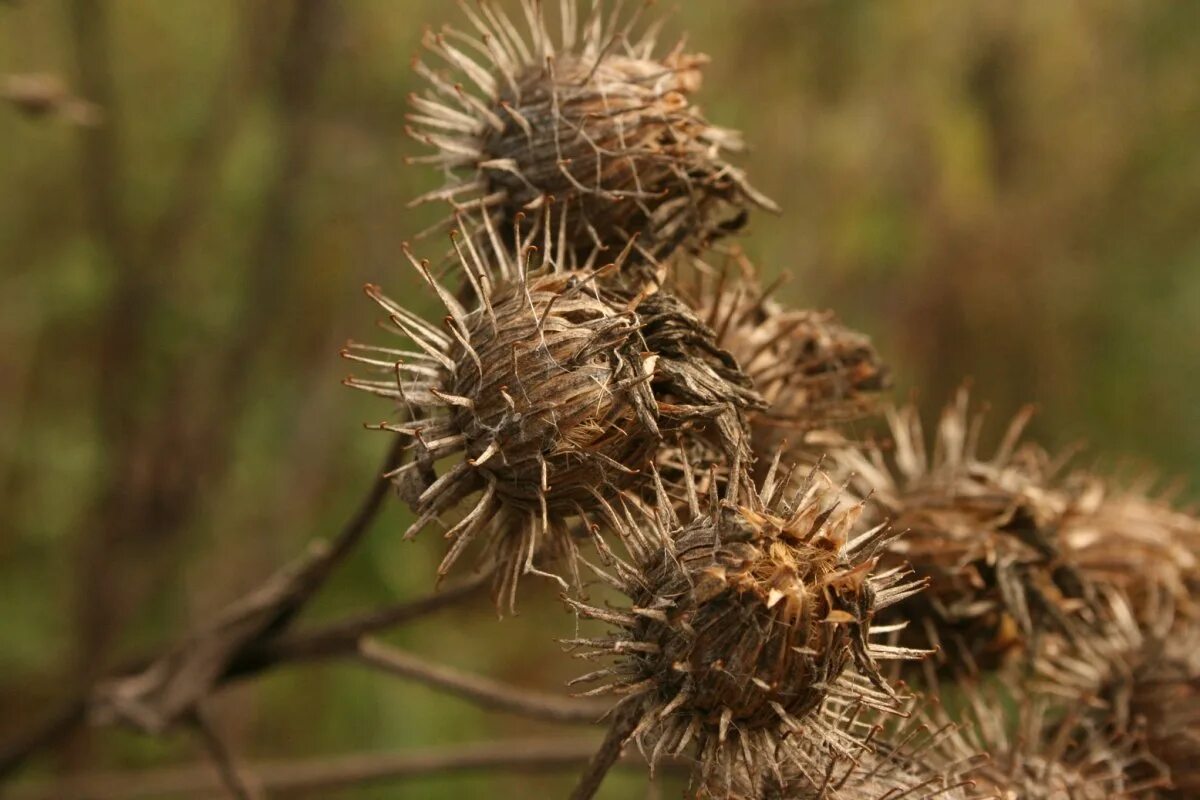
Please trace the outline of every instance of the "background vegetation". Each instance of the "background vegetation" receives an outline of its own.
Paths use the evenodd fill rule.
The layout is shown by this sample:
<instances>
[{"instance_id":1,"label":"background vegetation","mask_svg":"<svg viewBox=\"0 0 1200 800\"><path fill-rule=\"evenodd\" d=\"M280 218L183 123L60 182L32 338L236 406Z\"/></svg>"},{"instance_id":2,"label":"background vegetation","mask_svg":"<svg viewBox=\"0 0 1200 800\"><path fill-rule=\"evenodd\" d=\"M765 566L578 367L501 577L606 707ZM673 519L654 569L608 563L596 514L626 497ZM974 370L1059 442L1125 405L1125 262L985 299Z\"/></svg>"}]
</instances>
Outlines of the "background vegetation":
<instances>
[{"instance_id":1,"label":"background vegetation","mask_svg":"<svg viewBox=\"0 0 1200 800\"><path fill-rule=\"evenodd\" d=\"M70 687L144 649L160 645L340 524L370 479L387 441L359 426L381 418L381 405L341 387L340 343L372 336L375 314L359 287L370 280L407 299L418 285L399 257L400 244L432 222L432 209L407 210L406 201L439 179L402 161L418 149L404 135L410 59L424 26L459 19L450 4L433 0L331 2L27 0L0 4L0 74L55 73L104 115L95 128L0 105L0 738L24 727ZM1132 475L1151 462L1169 476L1195 474L1200 442L1200 13L1190 2L1041 0L744 0L686 3L670 27L713 58L699 102L714 121L742 129L754 150L743 160L758 187L783 205L785 217L755 216L743 245L767 274L790 270L789 302L837 310L847 323L869 332L895 369L900 399L911 393L932 414L965 377L1002 418L1029 400L1041 405L1034 432L1053 447L1088 439L1088 459ZM297 757L481 740L540 730L357 668L331 665L298 668L225 693L215 711L240 752L254 757ZM521 616L496 624L486 599L402 630L395 640L431 657L526 685L556 686L583 669L550 640L573 629L549 588L526 582ZM434 536L401 545L402 509L394 502L381 526L321 597L314 618L426 592L443 544ZM82 736L37 765L41 773L194 761L194 743L108 733ZM552 779L471 777L357 791L345 797L457 797L483 790L561 793L569 783ZM610 781L604 796L619 797L643 780Z\"/></svg>"}]
</instances>

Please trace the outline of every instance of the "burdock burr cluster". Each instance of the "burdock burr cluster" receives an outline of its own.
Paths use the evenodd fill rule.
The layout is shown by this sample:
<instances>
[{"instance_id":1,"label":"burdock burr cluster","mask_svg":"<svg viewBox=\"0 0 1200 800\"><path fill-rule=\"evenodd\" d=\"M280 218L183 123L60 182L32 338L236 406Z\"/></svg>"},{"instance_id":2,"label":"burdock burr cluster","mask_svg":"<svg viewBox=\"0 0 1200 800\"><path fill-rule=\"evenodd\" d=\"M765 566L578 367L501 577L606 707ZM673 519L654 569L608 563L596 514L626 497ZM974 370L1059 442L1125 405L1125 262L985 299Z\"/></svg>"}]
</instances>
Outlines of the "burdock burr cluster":
<instances>
[{"instance_id":1,"label":"burdock burr cluster","mask_svg":"<svg viewBox=\"0 0 1200 800\"><path fill-rule=\"evenodd\" d=\"M741 136L708 120L695 103L707 57L659 42L661 21L643 19L643 4L520 1L463 4L464 25L427 33L415 68L426 88L411 98L410 135L428 149L411 161L437 168L445 183L415 201L446 206L445 237L426 238L429 261L404 251L440 312L429 320L369 286L395 338L346 350L362 367L349 384L387 399L392 416L378 427L407 442L407 460L389 476L416 518L404 536L441 532L449 544L438 574L473 569L490 573L501 615L513 613L527 581L551 581L589 629L564 642L569 652L597 663L575 683L582 694L613 696L611 741L643 755L651 772L665 759L692 765L688 795L725 798L1076 798L1200 796L1200 622L1191 594L1200 587L1200 523L1142 487L1118 487L1022 440L1022 414L994 450L980 452L981 420L961 394L927 438L914 412L886 406L889 373L868 338L826 313L787 308L731 241L757 209L776 210L733 162Z\"/></svg>"}]
</instances>

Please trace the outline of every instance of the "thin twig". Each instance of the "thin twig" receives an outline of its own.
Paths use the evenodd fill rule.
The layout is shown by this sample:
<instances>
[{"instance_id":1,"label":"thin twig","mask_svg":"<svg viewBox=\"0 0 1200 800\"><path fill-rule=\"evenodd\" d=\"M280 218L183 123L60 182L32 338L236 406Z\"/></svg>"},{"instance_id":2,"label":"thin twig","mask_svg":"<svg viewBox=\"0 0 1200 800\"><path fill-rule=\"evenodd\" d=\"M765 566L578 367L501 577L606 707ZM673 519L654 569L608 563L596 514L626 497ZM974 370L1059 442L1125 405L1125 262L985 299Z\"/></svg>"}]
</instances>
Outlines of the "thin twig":
<instances>
[{"instance_id":1,"label":"thin twig","mask_svg":"<svg viewBox=\"0 0 1200 800\"><path fill-rule=\"evenodd\" d=\"M193 721L197 734L214 764L223 785L230 796L236 800L257 800L258 796L243 779L234 761L232 754L206 714L202 709L196 708L193 712Z\"/></svg>"},{"instance_id":2,"label":"thin twig","mask_svg":"<svg viewBox=\"0 0 1200 800\"><path fill-rule=\"evenodd\" d=\"M365 663L393 674L421 682L464 698L484 708L499 710L550 722L596 724L612 705L608 703L598 704L538 691L519 688L437 664L432 664L418 657L370 639L364 639L359 646L359 655Z\"/></svg>"},{"instance_id":3,"label":"thin twig","mask_svg":"<svg viewBox=\"0 0 1200 800\"><path fill-rule=\"evenodd\" d=\"M342 620L302 630L284 633L248 648L230 665L224 680L240 680L276 665L328 658L355 652L362 637L405 624L480 594L491 579L490 573L481 573L449 588L421 598L350 616Z\"/></svg>"},{"instance_id":4,"label":"thin twig","mask_svg":"<svg viewBox=\"0 0 1200 800\"><path fill-rule=\"evenodd\" d=\"M257 639L247 643L231 661L221 680L231 676L234 666L243 658L279 635L322 584L338 561L351 551L366 533L381 509L391 484L384 475L398 464L402 456L401 442L397 439L391 446L367 493L352 516L337 534L329 548L325 569L290 598L291 602L281 610L273 622ZM63 706L27 732L0 746L0 780L7 778L37 752L55 746L79 727L85 721L94 686L88 685ZM446 606L447 602L435 602L432 597L412 603L407 615L393 608L393 617L404 622ZM153 664L154 658L143 658L126 665L118 674L133 674ZM255 671L277 661L268 658Z\"/></svg>"},{"instance_id":5,"label":"thin twig","mask_svg":"<svg viewBox=\"0 0 1200 800\"><path fill-rule=\"evenodd\" d=\"M570 800L592 800L610 770L620 759L625 745L640 720L642 712L641 703L634 701L619 711L613 721L603 742L589 761L575 788L570 796Z\"/></svg>"},{"instance_id":6,"label":"thin twig","mask_svg":"<svg viewBox=\"0 0 1200 800\"><path fill-rule=\"evenodd\" d=\"M592 739L542 739L510 740L409 750L397 754L376 753L297 761L271 761L247 765L247 772L256 776L258 786L272 797L300 791L309 796L348 787L361 788L371 784L430 776L479 771L546 772L576 768L588 762L598 743ZM130 800L209 796L221 790L221 784L207 764L128 773L100 773L13 788L5 797L10 800ZM688 765L680 759L666 759L659 763L669 770L685 772ZM621 761L619 766L645 770L645 762L635 756Z\"/></svg>"}]
</instances>

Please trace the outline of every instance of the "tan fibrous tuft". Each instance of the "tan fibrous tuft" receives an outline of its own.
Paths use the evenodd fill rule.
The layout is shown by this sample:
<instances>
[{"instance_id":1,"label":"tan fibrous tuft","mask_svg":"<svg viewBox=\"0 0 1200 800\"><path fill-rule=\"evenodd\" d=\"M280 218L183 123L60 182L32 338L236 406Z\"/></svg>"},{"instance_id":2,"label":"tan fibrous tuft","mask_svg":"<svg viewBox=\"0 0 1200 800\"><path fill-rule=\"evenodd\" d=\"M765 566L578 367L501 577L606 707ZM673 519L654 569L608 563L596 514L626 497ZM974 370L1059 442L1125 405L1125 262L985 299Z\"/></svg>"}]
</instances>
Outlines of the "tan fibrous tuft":
<instances>
[{"instance_id":1,"label":"tan fibrous tuft","mask_svg":"<svg viewBox=\"0 0 1200 800\"><path fill-rule=\"evenodd\" d=\"M884 527L856 533L859 507L837 505L837 492L819 472L795 483L773 467L759 489L750 485L735 464L725 499L692 497L682 520L665 497L644 512L649 521L630 525L623 534L634 557L631 563L618 563L614 581L631 601L629 609L613 612L571 601L581 615L614 623L620 631L606 638L577 640L572 643L592 648L584 657L616 656L616 664L580 680L609 680L589 693L614 693L640 705L641 722L632 736L653 760L662 752L678 753L695 744L703 785L728 785L738 774L774 770L786 755L786 739L805 730L805 721L830 695L853 697L886 708L897 698L876 668L876 659L913 658L921 653L870 642L874 613L920 590L922 584L908 580L903 570L875 573L876 557L891 535Z\"/></svg>"},{"instance_id":2,"label":"tan fibrous tuft","mask_svg":"<svg viewBox=\"0 0 1200 800\"><path fill-rule=\"evenodd\" d=\"M413 96L409 133L435 152L411 160L441 167L447 183L417 201L448 200L460 209L481 209L506 233L518 215L536 211L567 215L569 267L590 267L599 253L620 251L634 239L639 260L658 261L680 246L699 247L740 224L747 206L775 207L751 187L741 171L724 161L723 153L742 149L739 134L709 124L689 98L700 86L705 56L684 53L680 45L666 55L655 55L661 21L635 35L642 10L622 19L619 6L596 1L582 14L578 0L563 0L553 22L540 1L522 0L523 22L518 24L490 0L474 10L464 5L472 32L449 29L425 35L424 47L448 72L417 60L416 70L430 84L424 93Z\"/></svg>"}]
</instances>

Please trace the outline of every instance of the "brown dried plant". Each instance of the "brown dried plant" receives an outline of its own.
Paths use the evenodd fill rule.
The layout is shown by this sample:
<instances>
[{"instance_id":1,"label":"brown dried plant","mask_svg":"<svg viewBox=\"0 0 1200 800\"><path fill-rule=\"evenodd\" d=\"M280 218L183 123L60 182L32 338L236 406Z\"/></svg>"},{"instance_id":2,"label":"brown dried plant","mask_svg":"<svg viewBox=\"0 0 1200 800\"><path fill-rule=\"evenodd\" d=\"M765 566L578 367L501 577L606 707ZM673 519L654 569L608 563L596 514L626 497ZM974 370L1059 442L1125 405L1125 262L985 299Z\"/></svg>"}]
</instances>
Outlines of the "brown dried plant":
<instances>
[{"instance_id":1,"label":"brown dried plant","mask_svg":"<svg viewBox=\"0 0 1200 800\"><path fill-rule=\"evenodd\" d=\"M878 672L877 659L916 658L920 653L871 641L873 614L919 591L923 585L901 570L875 571L877 555L893 535L883 526L862 530L855 527L861 508L840 505L837 491L819 471L795 483L790 471L780 472L777 460L759 488L751 484L735 462L725 497L697 495L688 473L688 507L679 514L660 483L654 506L626 503L628 523L620 533L632 556L629 562L614 558L615 569L604 577L629 599L628 607L613 611L569 599L582 617L602 620L617 627L609 636L572 640L571 644L588 648L582 658L615 658L615 663L577 680L604 683L586 694L616 693L637 719L630 736L647 754L652 766L662 753L680 754L693 745L697 756L699 785L709 792L727 791L740 775L779 774L806 736L815 735L809 721L827 697L847 697L871 706L891 707L898 696Z\"/></svg>"},{"instance_id":2,"label":"brown dried plant","mask_svg":"<svg viewBox=\"0 0 1200 800\"><path fill-rule=\"evenodd\" d=\"M462 4L473 33L449 27L424 35L424 49L451 69L443 73L417 58L413 66L429 87L411 98L410 134L434 152L411 160L441 168L447 183L414 202L447 200L460 210L480 210L506 233L520 216L543 210L565 226L567 267L587 268L632 245L636 262L657 261L681 246L698 248L740 224L746 205L775 209L722 154L743 149L738 133L709 124L689 98L699 87L706 56L686 54L681 43L665 55L656 56L661 20L637 33L644 6L622 17L622 4L592 3L585 13L577 0L561 0L556 27L539 0L521 0L525 31L500 7L488 0L473 8Z\"/></svg>"},{"instance_id":3,"label":"brown dried plant","mask_svg":"<svg viewBox=\"0 0 1200 800\"><path fill-rule=\"evenodd\" d=\"M768 406L751 416L755 453L771 453L793 438L793 445L802 445L805 434L865 418L876 412L881 394L891 386L890 369L884 364L868 336L842 325L832 312L787 308L773 297L787 275L782 276L769 286L762 285L753 264L735 247L723 268L715 269L698 258L689 258L686 270L678 267L671 273L679 293L696 307L702 320L717 333L717 343L731 353L762 394Z\"/></svg>"},{"instance_id":4,"label":"brown dried plant","mask_svg":"<svg viewBox=\"0 0 1200 800\"><path fill-rule=\"evenodd\" d=\"M930 452L915 408L887 411L893 449L888 454L880 444L836 448L831 455L831 469L849 481L856 494L866 500L870 518L888 521L906 534L890 548L889 558L908 563L931 582L931 590L896 612L911 623L921 643L943 648L952 646L982 664L995 664L1042 633L1064 630L1069 618L1085 606L1090 586L1062 551L1057 527L1069 499L1053 485L1058 467L1037 447L1020 445L1020 434L1029 417L1026 413L1015 418L995 452L986 459L978 454L982 417L971 416L965 390L941 417Z\"/></svg>"},{"instance_id":5,"label":"brown dried plant","mask_svg":"<svg viewBox=\"0 0 1200 800\"><path fill-rule=\"evenodd\" d=\"M566 566L577 579L572 521L606 520L607 496L646 481L650 463L665 433L704 437L728 452L743 446L743 410L762 406L749 381L685 305L664 292L630 293L605 283L602 271L561 270L553 256L526 245L517 258L497 241L485 261L471 241L454 238L461 265L475 296L473 306L464 306L436 281L426 264L405 253L448 314L441 330L369 286L367 292L388 314L393 330L413 342L415 351L352 344L345 355L377 371L379 378L349 378L348 385L394 400L404 419L377 426L407 439L413 457L390 475L418 516L405 535L409 538L474 496L467 512L445 532L452 543L438 571L444 576L472 541L483 540L485 564L497 574L497 600L512 610L519 576L528 573L550 575L539 564L566 556ZM436 462L452 456L454 463L439 476Z\"/></svg>"},{"instance_id":6,"label":"brown dried plant","mask_svg":"<svg viewBox=\"0 0 1200 800\"><path fill-rule=\"evenodd\" d=\"M436 324L368 285L405 348L350 344L343 354L369 373L346 383L391 401L390 452L362 507L328 546L318 547L166 651L85 687L66 712L0 755L0 775L87 718L156 733L184 725L196 731L231 796L251 797L252 790L207 718L206 701L220 686L290 661L341 656L497 708L552 722L593 723L608 707L610 732L600 746L441 755L424 764L554 766L587 762L572 800L589 800L632 741L650 769L686 765L694 796L756 800L1096 800L1113 796L1180 800L1200 793L1200 521L1139 486L1123 490L1021 439L1029 412L1018 414L993 453L981 453L982 421L961 391L928 442L914 409L886 411L891 442L851 443L839 428L873 412L890 375L870 340L827 313L787 309L736 248L719 254L710 245L741 227L751 207L775 209L725 157L742 148L738 133L709 124L693 101L707 57L657 47L662 20L641 27L646 3L626 15L626 3L519 0L523 25L490 0L461 5L472 31L426 32L422 46L449 69L413 61L427 88L412 98L408 132L433 152L410 160L439 167L446 182L413 203L446 202L457 284L449 289L404 246L442 320ZM497 607L514 610L519 579L527 573L552 578L582 624L606 624L608 631L565 640L577 656L604 664L573 682L618 699L613 707L504 685L424 661L368 637L462 599L491 579ZM436 574L440 580L472 549L482 573L444 594L369 612L298 634L287 629L330 574L364 536L391 486L416 513L404 539L439 524L450 544ZM101 113L52 80L17 76L0 89L18 108L94 124ZM618 597L611 607L583 596L593 577ZM924 696L904 692L899 673L923 684Z\"/></svg>"}]
</instances>

